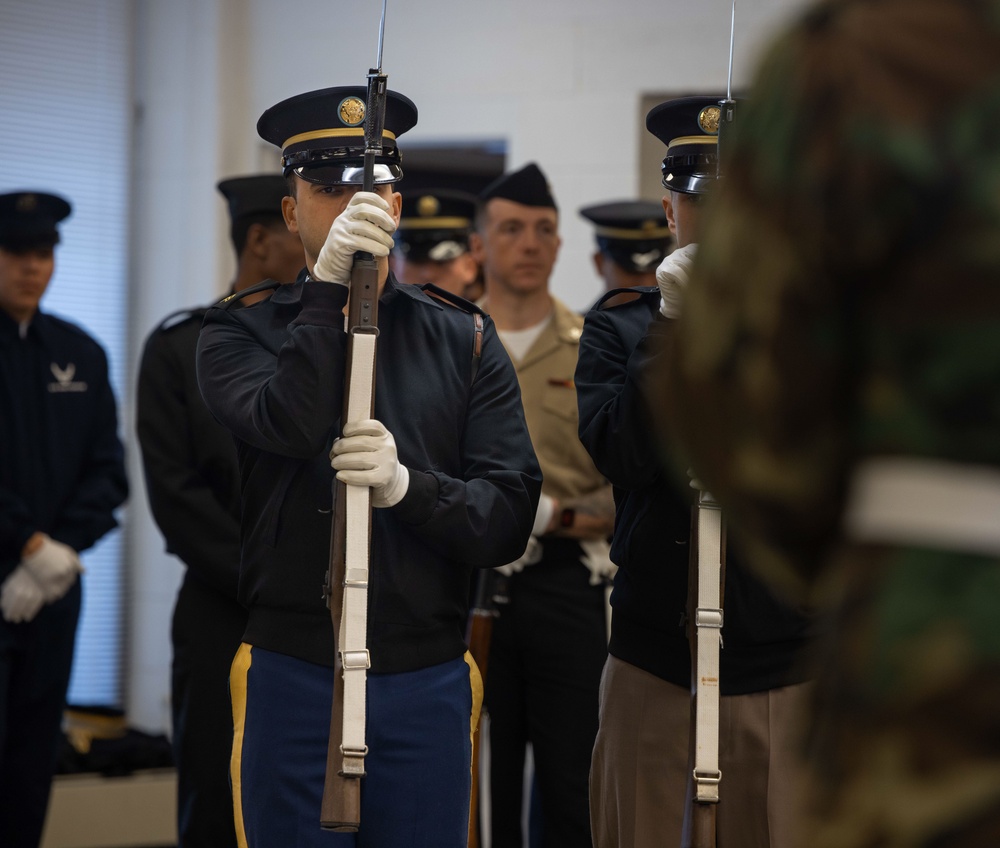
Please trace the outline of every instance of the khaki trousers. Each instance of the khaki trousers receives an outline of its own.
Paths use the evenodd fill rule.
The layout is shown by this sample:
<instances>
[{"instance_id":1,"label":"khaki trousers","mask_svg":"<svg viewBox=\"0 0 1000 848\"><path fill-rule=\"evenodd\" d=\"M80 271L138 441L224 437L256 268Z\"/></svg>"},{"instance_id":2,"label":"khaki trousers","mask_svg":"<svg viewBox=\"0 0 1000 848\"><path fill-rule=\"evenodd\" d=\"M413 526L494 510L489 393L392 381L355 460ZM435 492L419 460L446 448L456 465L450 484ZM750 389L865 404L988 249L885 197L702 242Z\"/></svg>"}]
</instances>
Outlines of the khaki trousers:
<instances>
[{"instance_id":1,"label":"khaki trousers","mask_svg":"<svg viewBox=\"0 0 1000 848\"><path fill-rule=\"evenodd\" d=\"M690 727L690 692L609 655L602 677L600 692L600 726L593 754L590 784L592 829L595 848L680 848L688 788L688 742ZM798 734L810 684L801 684L753 694L722 697L720 711L720 800L717 811L717 848L800 848L800 826L804 780L798 756Z\"/></svg>"}]
</instances>

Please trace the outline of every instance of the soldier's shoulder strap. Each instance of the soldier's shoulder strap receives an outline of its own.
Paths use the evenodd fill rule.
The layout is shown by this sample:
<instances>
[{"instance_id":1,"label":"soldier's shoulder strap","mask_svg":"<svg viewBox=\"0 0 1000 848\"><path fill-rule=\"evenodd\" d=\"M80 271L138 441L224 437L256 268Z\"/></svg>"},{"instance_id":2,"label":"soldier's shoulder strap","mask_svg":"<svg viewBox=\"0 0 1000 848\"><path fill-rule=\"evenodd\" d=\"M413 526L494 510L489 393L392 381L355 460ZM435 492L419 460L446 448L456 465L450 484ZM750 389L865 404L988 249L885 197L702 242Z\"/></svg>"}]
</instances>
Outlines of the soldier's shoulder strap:
<instances>
[{"instance_id":1,"label":"soldier's shoulder strap","mask_svg":"<svg viewBox=\"0 0 1000 848\"><path fill-rule=\"evenodd\" d=\"M460 296L445 290L431 283L425 283L420 286L421 291L433 298L470 314L476 314L485 315L484 311L474 303Z\"/></svg>"},{"instance_id":2,"label":"soldier's shoulder strap","mask_svg":"<svg viewBox=\"0 0 1000 848\"><path fill-rule=\"evenodd\" d=\"M199 306L201 307L186 308L175 311L167 315L155 328L154 332L160 333L169 331L182 325L191 320L200 320L207 311L208 306Z\"/></svg>"},{"instance_id":3,"label":"soldier's shoulder strap","mask_svg":"<svg viewBox=\"0 0 1000 848\"><path fill-rule=\"evenodd\" d=\"M266 280L220 299L215 306L228 310L240 304L241 300L250 295L265 291L272 290L279 288L281 284L273 280Z\"/></svg>"},{"instance_id":4,"label":"soldier's shoulder strap","mask_svg":"<svg viewBox=\"0 0 1000 848\"><path fill-rule=\"evenodd\" d=\"M623 287L610 290L604 293L593 306L592 309L597 310L601 310L629 303L633 303L637 300L644 299L659 298L659 291L658 287L637 286L635 287ZM628 301L614 303L608 303L611 299L621 295L633 295Z\"/></svg>"},{"instance_id":5,"label":"soldier's shoulder strap","mask_svg":"<svg viewBox=\"0 0 1000 848\"><path fill-rule=\"evenodd\" d=\"M470 384L475 381L481 361L484 327L484 311L475 304L457 295L453 294L430 283L420 286L422 291L430 297L472 315L474 328Z\"/></svg>"}]
</instances>

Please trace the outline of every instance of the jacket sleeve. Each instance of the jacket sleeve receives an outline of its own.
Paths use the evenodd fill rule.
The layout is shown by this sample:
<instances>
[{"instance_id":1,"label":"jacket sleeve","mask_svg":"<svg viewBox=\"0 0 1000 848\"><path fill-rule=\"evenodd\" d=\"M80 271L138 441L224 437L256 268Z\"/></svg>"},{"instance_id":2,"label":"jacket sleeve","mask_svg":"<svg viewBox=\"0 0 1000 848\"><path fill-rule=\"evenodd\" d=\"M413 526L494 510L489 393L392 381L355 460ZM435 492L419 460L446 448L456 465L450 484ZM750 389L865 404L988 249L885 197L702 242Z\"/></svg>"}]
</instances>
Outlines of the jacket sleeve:
<instances>
[{"instance_id":1,"label":"jacket sleeve","mask_svg":"<svg viewBox=\"0 0 1000 848\"><path fill-rule=\"evenodd\" d=\"M575 378L579 411L579 436L600 472L615 486L630 490L639 489L649 485L661 474L662 465L651 413L643 391L650 370L657 368L662 355L648 332L641 335L636 345L627 338L628 326L621 320L622 312L612 308L604 310L593 310L588 314L581 339ZM651 318L651 327L666 320L658 316Z\"/></svg>"},{"instance_id":2,"label":"jacket sleeve","mask_svg":"<svg viewBox=\"0 0 1000 848\"><path fill-rule=\"evenodd\" d=\"M54 526L49 535L79 551L87 549L118 524L113 511L127 499L128 488L124 459L124 451L118 432L116 401L109 381L107 361L103 351L98 348L96 354L99 361L95 372L98 384L93 418L90 424L88 448L76 483L69 498L56 515Z\"/></svg>"},{"instance_id":3,"label":"jacket sleeve","mask_svg":"<svg viewBox=\"0 0 1000 848\"><path fill-rule=\"evenodd\" d=\"M197 371L202 396L214 417L242 441L253 447L283 456L302 459L312 458L329 445L333 426L342 412L345 352L347 343L342 311L348 295L347 287L317 282L303 283L301 309L289 326L290 337L275 349L261 331L243 318L247 310L230 311L215 307L207 313L198 344Z\"/></svg>"},{"instance_id":4,"label":"jacket sleeve","mask_svg":"<svg viewBox=\"0 0 1000 848\"><path fill-rule=\"evenodd\" d=\"M23 499L5 486L0 486L0 581L6 577L20 561L21 550L35 529L31 524L31 513Z\"/></svg>"},{"instance_id":5,"label":"jacket sleeve","mask_svg":"<svg viewBox=\"0 0 1000 848\"><path fill-rule=\"evenodd\" d=\"M460 478L436 470L411 472L408 493L394 509L396 517L405 522L434 549L447 558L481 567L497 567L520 557L527 546L541 489L541 474L525 422L517 376L490 320L485 322L482 362L470 390L461 449L463 472Z\"/></svg>"},{"instance_id":6,"label":"jacket sleeve","mask_svg":"<svg viewBox=\"0 0 1000 848\"><path fill-rule=\"evenodd\" d=\"M200 396L190 397L190 374L194 355L193 338L184 352L170 344L162 332L156 331L150 337L144 349L138 376L136 423L150 508L170 552L177 556L203 581L234 601L237 596L240 554L239 520L230 507L219 499L214 486L198 463L194 446L196 421L190 413L194 405L203 403ZM236 467L236 455L233 447L231 461ZM180 358L184 353L190 358L185 362Z\"/></svg>"}]
</instances>

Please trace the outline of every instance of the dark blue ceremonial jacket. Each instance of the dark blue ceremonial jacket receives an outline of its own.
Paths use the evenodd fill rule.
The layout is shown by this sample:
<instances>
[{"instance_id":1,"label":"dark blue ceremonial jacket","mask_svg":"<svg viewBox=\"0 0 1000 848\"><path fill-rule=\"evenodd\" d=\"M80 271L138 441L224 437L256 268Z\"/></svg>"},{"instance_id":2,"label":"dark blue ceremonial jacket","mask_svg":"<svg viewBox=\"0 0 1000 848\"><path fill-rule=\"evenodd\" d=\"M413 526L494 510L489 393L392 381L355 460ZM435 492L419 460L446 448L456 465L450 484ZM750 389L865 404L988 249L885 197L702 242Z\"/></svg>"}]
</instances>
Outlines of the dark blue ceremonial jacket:
<instances>
[{"instance_id":1,"label":"dark blue ceremonial jacket","mask_svg":"<svg viewBox=\"0 0 1000 848\"><path fill-rule=\"evenodd\" d=\"M401 672L429 666L462 656L472 569L502 565L519 557L528 543L542 478L526 428L515 372L490 320L485 318L481 360L473 380L472 367L475 333L471 303L460 309L428 296L415 286L400 285L390 276L380 300L374 415L394 436L400 461L409 469L409 489L399 505L373 511L368 640L373 672ZM347 339L342 311L348 294L345 287L308 280L279 288L268 300L243 309L212 308L206 316L199 342L198 378L207 407L236 437L242 493L240 600L250 609L247 643L329 666L334 662L331 623L321 592L329 556L333 475L328 452L340 429Z\"/></svg>"},{"instance_id":2,"label":"dark blue ceremonial jacket","mask_svg":"<svg viewBox=\"0 0 1000 848\"><path fill-rule=\"evenodd\" d=\"M80 551L90 547L117 524L114 511L128 496L122 445L118 435L115 399L109 382L107 358L101 346L78 326L47 314L36 313L22 339L17 324L6 312L0 310L0 581L17 566L24 543L37 530Z\"/></svg>"},{"instance_id":3,"label":"dark blue ceremonial jacket","mask_svg":"<svg viewBox=\"0 0 1000 848\"><path fill-rule=\"evenodd\" d=\"M598 468L615 487L616 519L610 558L619 566L612 594L612 628L609 653L678 686L688 687L692 679L686 617L691 509L695 497L684 476L666 468L662 438L655 430L645 395L650 374L656 375L663 352L662 338L673 323L659 316L659 289L637 288L638 300L603 309L600 302L586 317L575 377L578 399L580 436ZM809 616L778 601L764 584L740 565L734 544L729 539L724 592L723 648L720 657L720 688L723 696L761 691L804 681L806 676L799 662L812 630Z\"/></svg>"}]
</instances>

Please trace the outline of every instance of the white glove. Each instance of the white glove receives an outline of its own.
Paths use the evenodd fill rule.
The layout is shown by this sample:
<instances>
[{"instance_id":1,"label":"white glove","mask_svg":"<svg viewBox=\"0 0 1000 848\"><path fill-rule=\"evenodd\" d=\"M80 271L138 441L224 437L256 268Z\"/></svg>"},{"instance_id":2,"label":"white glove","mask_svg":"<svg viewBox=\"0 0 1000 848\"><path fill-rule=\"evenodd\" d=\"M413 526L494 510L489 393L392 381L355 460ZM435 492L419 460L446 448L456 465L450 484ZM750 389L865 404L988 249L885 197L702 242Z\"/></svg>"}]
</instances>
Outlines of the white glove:
<instances>
[{"instance_id":1,"label":"white glove","mask_svg":"<svg viewBox=\"0 0 1000 848\"><path fill-rule=\"evenodd\" d=\"M689 487L698 491L706 491L706 488L697 476L692 468L688 468L687 472L689 479Z\"/></svg>"},{"instance_id":2,"label":"white glove","mask_svg":"<svg viewBox=\"0 0 1000 848\"><path fill-rule=\"evenodd\" d=\"M590 570L590 585L596 585L607 584L613 580L618 568L610 559L610 545L605 538L578 540L582 550L581 562Z\"/></svg>"},{"instance_id":3,"label":"white glove","mask_svg":"<svg viewBox=\"0 0 1000 848\"><path fill-rule=\"evenodd\" d=\"M544 534L548 527L555 509L555 499L543 492L540 496L533 525L525 551L517 560L495 568L495 570L508 577L514 573L522 571L526 566L533 565L542 559L543 548L537 537Z\"/></svg>"},{"instance_id":4,"label":"white glove","mask_svg":"<svg viewBox=\"0 0 1000 848\"><path fill-rule=\"evenodd\" d=\"M394 439L382 423L376 420L362 420L347 423L344 427L344 436L334 441L331 453L331 465L337 471L336 478L348 485L372 487L372 505L377 508L391 507L403 499L408 487L409 475L407 468L398 461Z\"/></svg>"},{"instance_id":5,"label":"white glove","mask_svg":"<svg viewBox=\"0 0 1000 848\"><path fill-rule=\"evenodd\" d=\"M395 244L392 235L396 228L395 220L389 212L389 203L374 192L357 191L346 207L334 221L313 268L313 277L318 280L345 285L349 284L355 253L361 251L380 257L387 256Z\"/></svg>"},{"instance_id":6,"label":"white glove","mask_svg":"<svg viewBox=\"0 0 1000 848\"><path fill-rule=\"evenodd\" d=\"M43 535L43 543L37 550L23 559L22 563L28 570L44 593L46 603L50 603L62 597L71 587L83 569L76 551L69 546Z\"/></svg>"},{"instance_id":7,"label":"white glove","mask_svg":"<svg viewBox=\"0 0 1000 848\"><path fill-rule=\"evenodd\" d=\"M657 269L656 274L657 283L661 294L660 313L667 318L680 318L681 307L695 253L698 244L692 243L675 250L664 258Z\"/></svg>"},{"instance_id":8,"label":"white glove","mask_svg":"<svg viewBox=\"0 0 1000 848\"><path fill-rule=\"evenodd\" d=\"M5 620L12 623L28 623L35 617L46 601L41 587L28 571L25 565L21 564L11 572L0 588L0 612Z\"/></svg>"}]
</instances>

